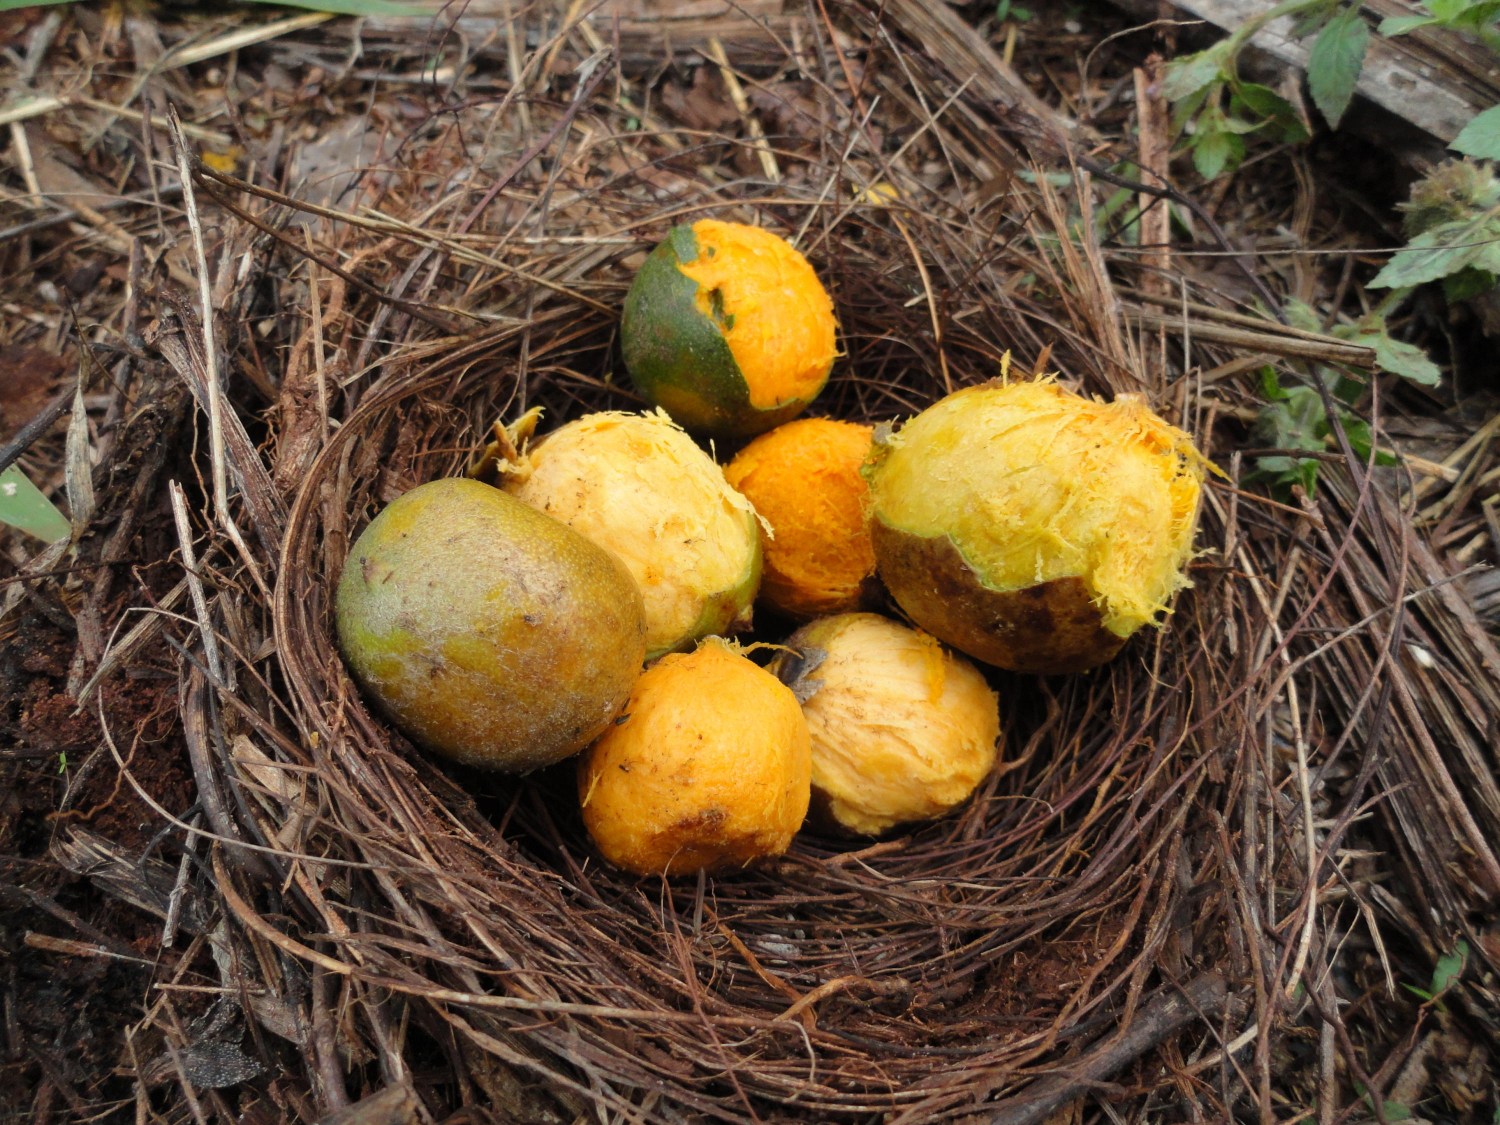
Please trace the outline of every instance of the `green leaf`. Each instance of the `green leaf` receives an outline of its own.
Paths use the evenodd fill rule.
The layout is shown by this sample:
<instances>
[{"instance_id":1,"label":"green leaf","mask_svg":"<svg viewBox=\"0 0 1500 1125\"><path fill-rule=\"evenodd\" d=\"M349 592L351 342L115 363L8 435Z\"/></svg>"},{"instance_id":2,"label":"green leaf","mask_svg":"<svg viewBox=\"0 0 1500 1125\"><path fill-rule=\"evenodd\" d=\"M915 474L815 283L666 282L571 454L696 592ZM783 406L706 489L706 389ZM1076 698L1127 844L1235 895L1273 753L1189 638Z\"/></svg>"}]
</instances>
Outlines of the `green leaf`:
<instances>
[{"instance_id":1,"label":"green leaf","mask_svg":"<svg viewBox=\"0 0 1500 1125\"><path fill-rule=\"evenodd\" d=\"M1465 967L1469 952L1469 947L1466 941L1460 939L1452 952L1441 957L1435 966L1431 984L1431 991L1435 994L1441 994L1450 988L1456 981Z\"/></svg>"},{"instance_id":2,"label":"green leaf","mask_svg":"<svg viewBox=\"0 0 1500 1125\"><path fill-rule=\"evenodd\" d=\"M1362 322L1359 331L1344 337L1352 343L1372 348L1381 370L1400 376L1420 385L1435 386L1441 381L1441 370L1428 356L1424 350L1410 343L1393 338L1389 333L1383 318L1376 316Z\"/></svg>"},{"instance_id":3,"label":"green leaf","mask_svg":"<svg viewBox=\"0 0 1500 1125\"><path fill-rule=\"evenodd\" d=\"M1276 370L1273 366L1267 365L1259 369L1263 394L1269 402L1285 399L1286 394L1281 385Z\"/></svg>"},{"instance_id":4,"label":"green leaf","mask_svg":"<svg viewBox=\"0 0 1500 1125\"><path fill-rule=\"evenodd\" d=\"M47 542L53 542L67 537L71 532L71 523L34 484L13 464L0 475L0 522L6 523Z\"/></svg>"},{"instance_id":5,"label":"green leaf","mask_svg":"<svg viewBox=\"0 0 1500 1125\"><path fill-rule=\"evenodd\" d=\"M1204 106L1213 90L1212 84L1173 103L1170 127L1173 138L1180 137L1199 112Z\"/></svg>"},{"instance_id":6,"label":"green leaf","mask_svg":"<svg viewBox=\"0 0 1500 1125\"><path fill-rule=\"evenodd\" d=\"M1244 159L1245 145L1241 137L1230 131L1214 131L1199 135L1195 138L1192 151L1195 168L1205 180L1211 180L1227 170L1232 170Z\"/></svg>"},{"instance_id":7,"label":"green leaf","mask_svg":"<svg viewBox=\"0 0 1500 1125\"><path fill-rule=\"evenodd\" d=\"M1315 495L1319 464L1315 459L1276 455L1259 457L1256 461L1256 469L1249 475L1251 480L1269 480L1275 492L1282 496L1290 496L1293 486L1298 486L1309 496Z\"/></svg>"},{"instance_id":8,"label":"green leaf","mask_svg":"<svg viewBox=\"0 0 1500 1125\"><path fill-rule=\"evenodd\" d=\"M1284 305L1284 311L1287 317L1287 322L1290 327L1311 332L1323 332L1324 326L1321 318L1311 306L1295 298L1288 298Z\"/></svg>"},{"instance_id":9,"label":"green leaf","mask_svg":"<svg viewBox=\"0 0 1500 1125\"><path fill-rule=\"evenodd\" d=\"M1404 288L1422 284L1454 274L1478 262L1490 245L1500 238L1494 217L1487 213L1474 217L1441 223L1412 238L1406 247L1395 250L1390 260L1367 285L1377 288Z\"/></svg>"},{"instance_id":10,"label":"green leaf","mask_svg":"<svg viewBox=\"0 0 1500 1125\"><path fill-rule=\"evenodd\" d=\"M1426 0L1423 4L1437 21L1447 24L1453 22L1461 16L1472 0Z\"/></svg>"},{"instance_id":11,"label":"green leaf","mask_svg":"<svg viewBox=\"0 0 1500 1125\"><path fill-rule=\"evenodd\" d=\"M1162 84L1162 93L1169 101L1177 102L1207 88L1224 76L1225 65L1228 60L1231 43L1227 39L1203 51L1173 60L1168 65Z\"/></svg>"},{"instance_id":12,"label":"green leaf","mask_svg":"<svg viewBox=\"0 0 1500 1125\"><path fill-rule=\"evenodd\" d=\"M1478 114L1465 125L1448 147L1454 150L1479 159L1500 159L1500 106L1495 106Z\"/></svg>"},{"instance_id":13,"label":"green leaf","mask_svg":"<svg viewBox=\"0 0 1500 1125\"><path fill-rule=\"evenodd\" d=\"M1280 396L1263 407L1258 416L1254 429L1257 440L1269 447L1284 450L1322 451L1324 444L1324 438L1329 431L1321 396L1312 388L1296 386L1289 388L1280 388Z\"/></svg>"},{"instance_id":14,"label":"green leaf","mask_svg":"<svg viewBox=\"0 0 1500 1125\"><path fill-rule=\"evenodd\" d=\"M1377 465L1390 466L1398 463L1398 459L1388 452L1376 449L1373 436L1368 423L1362 419L1351 417L1344 417L1341 421L1346 437L1355 456L1367 462L1374 450L1374 460Z\"/></svg>"},{"instance_id":15,"label":"green leaf","mask_svg":"<svg viewBox=\"0 0 1500 1125\"><path fill-rule=\"evenodd\" d=\"M1341 0L1322 0L1306 7L1297 4L1298 10L1293 15L1293 23L1289 33L1291 38L1300 40L1313 35L1326 25L1338 12Z\"/></svg>"},{"instance_id":16,"label":"green leaf","mask_svg":"<svg viewBox=\"0 0 1500 1125\"><path fill-rule=\"evenodd\" d=\"M1486 270L1471 266L1443 279L1444 295L1449 304L1456 304L1490 292L1497 286L1497 275Z\"/></svg>"},{"instance_id":17,"label":"green leaf","mask_svg":"<svg viewBox=\"0 0 1500 1125\"><path fill-rule=\"evenodd\" d=\"M1430 16L1399 16L1385 18L1378 26L1378 30L1381 35L1387 37L1393 37L1408 33L1421 27L1433 25L1441 22Z\"/></svg>"},{"instance_id":18,"label":"green leaf","mask_svg":"<svg viewBox=\"0 0 1500 1125\"><path fill-rule=\"evenodd\" d=\"M1298 143L1308 139L1308 133L1295 108L1290 102L1268 87L1253 83L1242 83L1234 87L1231 110L1245 111L1262 119L1262 124L1274 126L1280 134L1279 139L1285 143Z\"/></svg>"},{"instance_id":19,"label":"green leaf","mask_svg":"<svg viewBox=\"0 0 1500 1125\"><path fill-rule=\"evenodd\" d=\"M1500 0L1478 0L1478 2L1470 4L1455 21L1455 26L1482 33L1486 30L1486 25L1492 24L1500 15Z\"/></svg>"},{"instance_id":20,"label":"green leaf","mask_svg":"<svg viewBox=\"0 0 1500 1125\"><path fill-rule=\"evenodd\" d=\"M1307 67L1309 91L1315 104L1331 126L1336 126L1351 102L1369 41L1369 28L1362 18L1357 4L1336 15L1319 34L1310 51Z\"/></svg>"},{"instance_id":21,"label":"green leaf","mask_svg":"<svg viewBox=\"0 0 1500 1125\"><path fill-rule=\"evenodd\" d=\"M1383 335L1373 344L1377 360L1382 369L1424 386L1437 386L1441 380L1441 370L1428 356L1424 350L1411 343L1394 339L1387 335Z\"/></svg>"}]
</instances>

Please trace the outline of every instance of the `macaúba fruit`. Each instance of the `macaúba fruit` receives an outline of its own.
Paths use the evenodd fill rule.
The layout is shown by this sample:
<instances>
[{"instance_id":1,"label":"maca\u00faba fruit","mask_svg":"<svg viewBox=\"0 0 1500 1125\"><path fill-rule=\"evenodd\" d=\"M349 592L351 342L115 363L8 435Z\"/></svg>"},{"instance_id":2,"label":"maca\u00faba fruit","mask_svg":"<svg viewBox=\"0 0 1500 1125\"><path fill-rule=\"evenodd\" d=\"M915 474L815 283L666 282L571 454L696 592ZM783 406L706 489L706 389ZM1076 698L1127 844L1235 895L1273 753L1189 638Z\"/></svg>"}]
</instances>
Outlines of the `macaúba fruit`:
<instances>
[{"instance_id":1,"label":"maca\u00faba fruit","mask_svg":"<svg viewBox=\"0 0 1500 1125\"><path fill-rule=\"evenodd\" d=\"M526 445L515 461L502 467L502 487L526 504L555 518L619 557L640 588L646 607L648 659L690 646L697 638L747 628L762 570L761 529L751 503L726 483L722 469L679 427L660 411L646 414L603 412L586 415Z\"/></svg>"},{"instance_id":2,"label":"maca\u00faba fruit","mask_svg":"<svg viewBox=\"0 0 1500 1125\"><path fill-rule=\"evenodd\" d=\"M674 228L642 265L626 297L621 324L622 358L636 388L651 403L661 407L687 429L710 437L747 436L768 430L800 412L825 387L835 355L836 325L831 300L810 264L792 245L772 232L739 223L703 220Z\"/></svg>"},{"instance_id":3,"label":"maca\u00faba fruit","mask_svg":"<svg viewBox=\"0 0 1500 1125\"><path fill-rule=\"evenodd\" d=\"M642 673L622 717L579 759L578 788L585 826L605 860L637 874L673 874L734 869L783 853L804 821L810 798L810 751L808 727L794 694L773 676L718 638L707 638L693 653L668 655Z\"/></svg>"},{"instance_id":4,"label":"maca\u00faba fruit","mask_svg":"<svg viewBox=\"0 0 1500 1125\"><path fill-rule=\"evenodd\" d=\"M1108 403L1081 397L1050 381L1008 382L998 380L952 393L889 435L877 435L874 460L866 471L871 487L873 539L879 575L896 601L917 625L965 653L1004 669L1042 674L1080 671L1107 661L1140 626L1160 621L1174 592L1189 583L1183 572L1192 555L1205 462L1188 436L1130 396Z\"/></svg>"},{"instance_id":5,"label":"maca\u00faba fruit","mask_svg":"<svg viewBox=\"0 0 1500 1125\"><path fill-rule=\"evenodd\" d=\"M873 426L824 418L806 418L785 423L747 444L724 469L728 482L748 498L773 532L765 544L765 565L760 594L761 601L782 613L803 618L855 610L868 598L874 585L875 561L867 514L868 488L860 469L870 452Z\"/></svg>"},{"instance_id":6,"label":"maca\u00faba fruit","mask_svg":"<svg viewBox=\"0 0 1500 1125\"><path fill-rule=\"evenodd\" d=\"M941 817L968 799L994 766L1000 729L998 699L974 664L942 647L933 637L876 614L852 613L818 619L794 633L770 669L801 699L812 745L812 807L818 820L846 833L877 835L896 826Z\"/></svg>"},{"instance_id":7,"label":"maca\u00faba fruit","mask_svg":"<svg viewBox=\"0 0 1500 1125\"><path fill-rule=\"evenodd\" d=\"M584 748L618 715L640 673L645 651L644 607L636 584L619 560L562 524L486 484L461 478L423 483L388 504L362 532L350 551L336 591L335 616L339 645L352 675L399 729L421 747L464 765L520 773L547 766Z\"/></svg>"}]
</instances>

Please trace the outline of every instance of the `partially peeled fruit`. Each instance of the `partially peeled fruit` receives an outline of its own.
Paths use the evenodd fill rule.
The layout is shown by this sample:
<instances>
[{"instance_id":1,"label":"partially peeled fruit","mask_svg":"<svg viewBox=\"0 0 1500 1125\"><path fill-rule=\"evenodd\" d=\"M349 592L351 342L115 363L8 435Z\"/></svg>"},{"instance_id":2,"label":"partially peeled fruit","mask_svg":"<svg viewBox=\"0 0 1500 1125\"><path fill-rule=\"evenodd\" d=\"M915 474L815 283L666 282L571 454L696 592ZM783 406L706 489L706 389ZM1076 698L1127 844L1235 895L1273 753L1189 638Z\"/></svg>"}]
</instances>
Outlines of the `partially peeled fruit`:
<instances>
[{"instance_id":1,"label":"partially peeled fruit","mask_svg":"<svg viewBox=\"0 0 1500 1125\"><path fill-rule=\"evenodd\" d=\"M556 519L617 556L638 584L645 602L648 660L688 647L702 637L748 628L762 570L761 526L752 504L726 482L722 469L672 420L659 411L650 413L599 412L582 417L532 442L521 427L512 437L521 450L500 467L503 488L522 502Z\"/></svg>"},{"instance_id":2,"label":"partially peeled fruit","mask_svg":"<svg viewBox=\"0 0 1500 1125\"><path fill-rule=\"evenodd\" d=\"M802 824L810 798L810 749L807 723L792 691L720 638L708 638L690 654L669 654L641 675L623 716L579 759L578 788L585 825L603 857L620 868L644 875L730 870L783 854Z\"/></svg>"},{"instance_id":3,"label":"partially peeled fruit","mask_svg":"<svg viewBox=\"0 0 1500 1125\"><path fill-rule=\"evenodd\" d=\"M835 357L836 327L832 302L811 265L789 242L772 232L744 224L707 219L674 228L643 264L625 299L621 325L622 359L638 392L689 430L711 437L747 436L763 432L799 414L825 386Z\"/></svg>"},{"instance_id":4,"label":"partially peeled fruit","mask_svg":"<svg viewBox=\"0 0 1500 1125\"><path fill-rule=\"evenodd\" d=\"M872 426L825 418L804 418L783 424L746 445L724 470L729 483L746 496L773 531L765 547L765 568L760 595L763 604L799 619L854 610L873 598L875 561L867 514L868 488L860 470L871 449Z\"/></svg>"},{"instance_id":5,"label":"partially peeled fruit","mask_svg":"<svg viewBox=\"0 0 1500 1125\"><path fill-rule=\"evenodd\" d=\"M996 381L951 393L891 434L878 435L873 463L866 469L872 496L872 536L880 576L900 607L918 626L973 657L1012 671L1049 674L1085 670L1109 660L1140 627L1161 622L1176 591L1189 584L1184 570L1192 557L1205 461L1187 434L1163 420L1140 400L1124 395L1110 403L1084 398L1050 381Z\"/></svg>"}]
</instances>

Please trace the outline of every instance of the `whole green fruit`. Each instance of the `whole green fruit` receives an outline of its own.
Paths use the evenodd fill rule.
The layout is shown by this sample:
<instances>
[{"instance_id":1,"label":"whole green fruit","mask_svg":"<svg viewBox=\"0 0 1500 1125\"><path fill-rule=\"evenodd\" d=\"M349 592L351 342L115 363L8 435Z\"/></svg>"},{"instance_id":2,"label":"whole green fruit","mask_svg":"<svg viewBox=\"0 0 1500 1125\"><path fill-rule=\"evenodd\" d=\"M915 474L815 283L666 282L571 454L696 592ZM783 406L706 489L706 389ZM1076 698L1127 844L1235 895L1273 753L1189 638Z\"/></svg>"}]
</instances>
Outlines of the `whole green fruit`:
<instances>
[{"instance_id":1,"label":"whole green fruit","mask_svg":"<svg viewBox=\"0 0 1500 1125\"><path fill-rule=\"evenodd\" d=\"M438 755L466 765L519 774L548 765L579 751L603 731L622 709L640 672L645 650L645 618L640 590L619 559L561 523L488 485L468 479L445 479L418 486L388 505L356 540L341 575L334 604L339 644L353 676L408 737Z\"/></svg>"}]
</instances>

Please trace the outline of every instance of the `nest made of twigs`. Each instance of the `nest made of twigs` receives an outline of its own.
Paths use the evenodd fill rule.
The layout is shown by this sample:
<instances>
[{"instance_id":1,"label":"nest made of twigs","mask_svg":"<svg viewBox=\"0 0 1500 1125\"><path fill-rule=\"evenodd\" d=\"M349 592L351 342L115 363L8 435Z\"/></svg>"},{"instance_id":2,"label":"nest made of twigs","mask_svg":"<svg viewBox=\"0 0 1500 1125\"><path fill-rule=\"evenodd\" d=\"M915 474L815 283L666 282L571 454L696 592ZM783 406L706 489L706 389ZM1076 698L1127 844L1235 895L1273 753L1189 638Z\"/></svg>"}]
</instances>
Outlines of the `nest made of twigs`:
<instances>
[{"instance_id":1,"label":"nest made of twigs","mask_svg":"<svg viewBox=\"0 0 1500 1125\"><path fill-rule=\"evenodd\" d=\"M333 645L330 595L351 540L385 502L419 482L460 472L493 423L542 404L552 425L595 409L637 409L618 368L617 313L636 264L673 223L707 215L759 223L796 240L834 295L843 351L817 412L871 422L907 417L951 389L993 377L1005 352L1092 394L1142 393L1228 465L1192 381L1139 354L1093 226L1087 180L1034 175L1000 139L1028 132L870 8L840 3L834 19L801 21L795 44L767 31L740 44L770 93L714 132L669 125L610 76L609 47L583 22L535 45L536 70L506 98L472 100L412 131L397 153L320 213L200 167L190 206L223 224L213 303L234 312L268 301L298 309L265 462L211 368L249 347L231 332L224 357L187 300L154 342L204 403L215 462L201 516L222 583L192 590L205 641L183 653L183 717L215 849L213 866L243 978L278 996L306 969L321 1020L300 1041L327 1094L352 1065L399 1084L438 1064L451 1106L490 1104L502 1119L576 1119L1037 1120L1106 1079L1142 1098L1224 1106L1247 1083L1234 1058L1248 1024L1283 1017L1310 962L1327 956L1309 865L1330 836L1313 834L1306 746L1328 737L1334 759L1373 719L1393 633L1362 634L1369 574L1340 571L1336 520L1356 527L1368 485L1358 473L1288 531L1284 513L1216 483L1205 501L1200 558L1166 628L1137 637L1115 662L1087 676L1044 679L993 674L1004 720L1001 765L957 814L865 845L804 833L779 862L696 881L629 878L598 861L580 825L569 765L522 779L463 773L426 760L365 705ZM1337 733L1287 697L1289 636L1312 621L1349 630L1350 645L1302 652L1349 663ZM1375 769L1360 762L1347 804L1320 808L1342 832ZM1288 632L1273 625L1289 599L1301 614Z\"/></svg>"}]
</instances>

